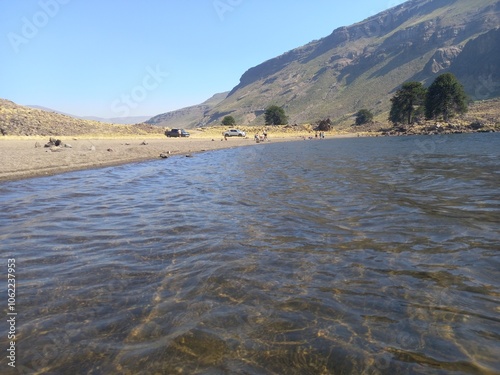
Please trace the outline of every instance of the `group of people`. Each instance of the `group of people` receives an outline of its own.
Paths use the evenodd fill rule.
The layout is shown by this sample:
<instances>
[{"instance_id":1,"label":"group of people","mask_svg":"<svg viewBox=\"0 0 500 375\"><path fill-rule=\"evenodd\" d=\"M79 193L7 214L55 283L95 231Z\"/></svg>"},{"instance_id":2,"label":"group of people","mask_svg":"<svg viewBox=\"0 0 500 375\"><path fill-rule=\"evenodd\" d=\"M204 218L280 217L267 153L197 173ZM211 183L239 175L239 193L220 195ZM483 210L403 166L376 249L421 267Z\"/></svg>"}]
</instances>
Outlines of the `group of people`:
<instances>
[{"instance_id":1,"label":"group of people","mask_svg":"<svg viewBox=\"0 0 500 375\"><path fill-rule=\"evenodd\" d=\"M265 129L262 134L261 136L259 133L255 134L254 138L257 143L263 142L267 140L268 139L267 135L267 131Z\"/></svg>"},{"instance_id":2,"label":"group of people","mask_svg":"<svg viewBox=\"0 0 500 375\"><path fill-rule=\"evenodd\" d=\"M325 133L322 131L320 131L318 136L318 132L316 132L315 137L316 138L324 139L325 137Z\"/></svg>"},{"instance_id":3,"label":"group of people","mask_svg":"<svg viewBox=\"0 0 500 375\"><path fill-rule=\"evenodd\" d=\"M325 132L321 131L321 132L318 133L318 132L315 133L315 137L312 137L312 135L307 137L305 136L301 137L305 140L321 139L325 139Z\"/></svg>"}]
</instances>

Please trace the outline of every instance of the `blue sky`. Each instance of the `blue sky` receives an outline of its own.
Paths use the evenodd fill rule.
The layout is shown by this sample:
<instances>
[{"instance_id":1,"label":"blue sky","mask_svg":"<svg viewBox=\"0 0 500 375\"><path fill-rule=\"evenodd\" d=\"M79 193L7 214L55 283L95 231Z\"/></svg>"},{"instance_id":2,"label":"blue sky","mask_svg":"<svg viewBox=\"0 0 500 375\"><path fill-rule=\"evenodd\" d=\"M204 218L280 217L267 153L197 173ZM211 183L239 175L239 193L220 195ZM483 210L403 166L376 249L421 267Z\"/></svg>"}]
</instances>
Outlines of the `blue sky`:
<instances>
[{"instance_id":1,"label":"blue sky","mask_svg":"<svg viewBox=\"0 0 500 375\"><path fill-rule=\"evenodd\" d=\"M237 85L242 74L249 68L292 49L328 35L337 27L350 25L403 2L402 0L358 0L344 1L322 0L104 0L4 0L0 2L0 97L24 105L40 105L76 115L110 117L153 115L199 103L216 93L230 90Z\"/></svg>"}]
</instances>

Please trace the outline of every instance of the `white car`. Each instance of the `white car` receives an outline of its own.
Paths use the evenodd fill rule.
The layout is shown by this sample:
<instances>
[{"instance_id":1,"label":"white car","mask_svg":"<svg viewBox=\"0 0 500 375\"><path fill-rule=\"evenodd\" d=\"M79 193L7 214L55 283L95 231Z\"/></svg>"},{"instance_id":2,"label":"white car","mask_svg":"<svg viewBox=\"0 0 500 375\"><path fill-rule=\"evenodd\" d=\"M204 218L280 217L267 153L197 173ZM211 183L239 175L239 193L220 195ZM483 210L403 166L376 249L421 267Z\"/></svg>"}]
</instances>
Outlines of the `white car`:
<instances>
[{"instance_id":1,"label":"white car","mask_svg":"<svg viewBox=\"0 0 500 375\"><path fill-rule=\"evenodd\" d=\"M245 137L246 135L247 134L243 131L235 129L231 129L231 130L225 132L222 134L226 137L238 136L239 137Z\"/></svg>"}]
</instances>

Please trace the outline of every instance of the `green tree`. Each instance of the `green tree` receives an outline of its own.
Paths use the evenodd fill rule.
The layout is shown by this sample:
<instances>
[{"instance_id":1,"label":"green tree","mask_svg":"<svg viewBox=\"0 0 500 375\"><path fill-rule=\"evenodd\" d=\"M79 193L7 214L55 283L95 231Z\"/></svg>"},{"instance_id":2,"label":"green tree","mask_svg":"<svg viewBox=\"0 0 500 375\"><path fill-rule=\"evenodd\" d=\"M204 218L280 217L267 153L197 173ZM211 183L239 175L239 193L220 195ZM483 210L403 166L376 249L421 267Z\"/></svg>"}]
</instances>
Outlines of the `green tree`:
<instances>
[{"instance_id":1,"label":"green tree","mask_svg":"<svg viewBox=\"0 0 500 375\"><path fill-rule=\"evenodd\" d=\"M406 122L408 124L413 124L415 117L422 113L426 95L426 90L421 82L406 82L402 86L391 99L392 104L389 119L393 124Z\"/></svg>"},{"instance_id":2,"label":"green tree","mask_svg":"<svg viewBox=\"0 0 500 375\"><path fill-rule=\"evenodd\" d=\"M369 110L365 109L361 109L361 110L357 112L356 117L356 125L362 125L368 123L372 121L374 116L373 115Z\"/></svg>"},{"instance_id":3,"label":"green tree","mask_svg":"<svg viewBox=\"0 0 500 375\"><path fill-rule=\"evenodd\" d=\"M266 109L265 114L265 121L266 125L284 125L288 124L288 117L287 117L283 108L275 105L271 105Z\"/></svg>"},{"instance_id":4,"label":"green tree","mask_svg":"<svg viewBox=\"0 0 500 375\"><path fill-rule=\"evenodd\" d=\"M428 90L425 105L425 113L427 119L438 119L441 115L445 122L447 121L456 114L462 114L468 111L467 97L463 87L453 74L449 73L445 73L437 77Z\"/></svg>"},{"instance_id":5,"label":"green tree","mask_svg":"<svg viewBox=\"0 0 500 375\"><path fill-rule=\"evenodd\" d=\"M233 116L225 116L222 121L222 125L229 126L233 126L237 123L236 122Z\"/></svg>"}]
</instances>

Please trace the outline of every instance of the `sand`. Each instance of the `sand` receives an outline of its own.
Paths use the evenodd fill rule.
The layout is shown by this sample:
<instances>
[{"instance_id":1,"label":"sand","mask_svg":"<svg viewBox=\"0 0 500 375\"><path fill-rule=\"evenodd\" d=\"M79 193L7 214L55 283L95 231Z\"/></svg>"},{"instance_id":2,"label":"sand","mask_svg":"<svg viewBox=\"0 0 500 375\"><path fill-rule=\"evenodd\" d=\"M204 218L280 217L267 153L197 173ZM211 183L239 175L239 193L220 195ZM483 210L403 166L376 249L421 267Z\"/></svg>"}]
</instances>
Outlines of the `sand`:
<instances>
[{"instance_id":1,"label":"sand","mask_svg":"<svg viewBox=\"0 0 500 375\"><path fill-rule=\"evenodd\" d=\"M72 171L110 166L156 159L160 159L160 155L169 153L169 157L219 149L246 146L260 147L264 144L256 144L252 138L230 138L226 141L222 140L220 136L216 138L167 138L163 136L150 138L82 138L58 137L62 142L72 147L45 148L44 145L49 141L48 137L38 138L6 137L0 138L0 181L46 176ZM299 139L296 137L289 137L270 140L274 142ZM41 147L35 147L37 141Z\"/></svg>"}]
</instances>

